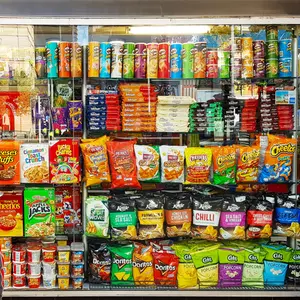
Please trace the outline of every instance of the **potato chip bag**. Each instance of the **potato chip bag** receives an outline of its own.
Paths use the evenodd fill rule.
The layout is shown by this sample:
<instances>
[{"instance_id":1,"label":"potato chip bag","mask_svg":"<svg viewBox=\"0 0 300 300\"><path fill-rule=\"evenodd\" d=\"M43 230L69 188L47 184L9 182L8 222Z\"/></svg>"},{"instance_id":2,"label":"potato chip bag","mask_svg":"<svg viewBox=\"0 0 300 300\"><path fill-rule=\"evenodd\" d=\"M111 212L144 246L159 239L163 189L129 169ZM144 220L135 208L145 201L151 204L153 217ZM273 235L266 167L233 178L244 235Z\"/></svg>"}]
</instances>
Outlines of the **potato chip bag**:
<instances>
[{"instance_id":1,"label":"potato chip bag","mask_svg":"<svg viewBox=\"0 0 300 300\"><path fill-rule=\"evenodd\" d=\"M154 272L153 265L152 246L146 246L142 244L138 243L134 243L133 262L132 260L133 272L133 276L135 285L154 285Z\"/></svg>"},{"instance_id":2,"label":"potato chip bag","mask_svg":"<svg viewBox=\"0 0 300 300\"><path fill-rule=\"evenodd\" d=\"M209 176L210 178L210 169L212 158L212 150L208 148L193 147L185 148L186 170L186 179L185 184L210 184Z\"/></svg>"},{"instance_id":3,"label":"potato chip bag","mask_svg":"<svg viewBox=\"0 0 300 300\"><path fill-rule=\"evenodd\" d=\"M107 136L103 136L94 140L83 140L83 143L80 144L81 150L83 155L84 163L86 186L89 186L99 184L103 182L110 182L111 180L109 170L106 143L109 139Z\"/></svg>"},{"instance_id":4,"label":"potato chip bag","mask_svg":"<svg viewBox=\"0 0 300 300\"><path fill-rule=\"evenodd\" d=\"M134 153L134 146L137 140L132 140L128 141L107 141L107 150L109 155L109 159L111 171L112 181L112 188L134 188L139 189L141 188L140 184L137 179L137 174L136 161Z\"/></svg>"},{"instance_id":5,"label":"potato chip bag","mask_svg":"<svg viewBox=\"0 0 300 300\"><path fill-rule=\"evenodd\" d=\"M293 138L287 138L279 136L268 135L268 144L265 155L264 164L260 173L259 178L259 183L267 183L288 182L292 171L293 157L296 150L297 140Z\"/></svg>"},{"instance_id":6,"label":"potato chip bag","mask_svg":"<svg viewBox=\"0 0 300 300\"><path fill-rule=\"evenodd\" d=\"M213 163L213 183L216 184L235 184L236 182L235 178L236 176L236 151L235 147L228 146L224 146L222 147L214 147L212 148L213 154L212 153Z\"/></svg>"},{"instance_id":7,"label":"potato chip bag","mask_svg":"<svg viewBox=\"0 0 300 300\"><path fill-rule=\"evenodd\" d=\"M300 282L300 251L298 250L293 250L289 263L287 273L287 278L288 282L295 284L299 284Z\"/></svg>"},{"instance_id":8,"label":"potato chip bag","mask_svg":"<svg viewBox=\"0 0 300 300\"><path fill-rule=\"evenodd\" d=\"M161 180L162 182L166 182L183 183L184 179L184 151L186 147L184 146L160 146L159 151L160 151L161 163L161 170L162 176Z\"/></svg>"},{"instance_id":9,"label":"potato chip bag","mask_svg":"<svg viewBox=\"0 0 300 300\"><path fill-rule=\"evenodd\" d=\"M111 230L111 236L113 240L117 240L136 239L137 237L137 215L135 205L135 200L131 199L119 199L116 197L108 202L109 211L109 215Z\"/></svg>"},{"instance_id":10,"label":"potato chip bag","mask_svg":"<svg viewBox=\"0 0 300 300\"><path fill-rule=\"evenodd\" d=\"M129 244L131 245L117 246L109 246L109 248L111 255L112 260L111 279L111 284L114 285L125 285L127 286L134 285L133 276L132 260L132 256L134 248L133 244Z\"/></svg>"},{"instance_id":11,"label":"potato chip bag","mask_svg":"<svg viewBox=\"0 0 300 300\"><path fill-rule=\"evenodd\" d=\"M238 156L237 170L236 179L237 183L250 182L256 182L258 179L259 162L260 156L260 146L242 146L237 150Z\"/></svg>"},{"instance_id":12,"label":"potato chip bag","mask_svg":"<svg viewBox=\"0 0 300 300\"><path fill-rule=\"evenodd\" d=\"M137 177L139 181L152 182L160 182L160 165L159 146L136 145L134 145L137 167Z\"/></svg>"}]
</instances>

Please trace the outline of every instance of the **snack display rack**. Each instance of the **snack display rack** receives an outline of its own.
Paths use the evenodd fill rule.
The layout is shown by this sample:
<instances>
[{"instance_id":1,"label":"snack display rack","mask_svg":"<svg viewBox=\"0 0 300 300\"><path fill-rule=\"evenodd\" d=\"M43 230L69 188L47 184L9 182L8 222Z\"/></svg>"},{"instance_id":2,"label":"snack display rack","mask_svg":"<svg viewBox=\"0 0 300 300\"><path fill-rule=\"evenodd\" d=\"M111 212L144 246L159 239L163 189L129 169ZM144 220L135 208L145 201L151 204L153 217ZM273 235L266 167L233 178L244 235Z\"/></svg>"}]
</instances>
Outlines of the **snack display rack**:
<instances>
[{"instance_id":1,"label":"snack display rack","mask_svg":"<svg viewBox=\"0 0 300 300\"><path fill-rule=\"evenodd\" d=\"M297 297L299 293L300 263L300 203L298 197L299 90L298 54L300 18L248 19L225 19L89 20L81 19L0 19L0 102L1 129L0 156L0 237L2 249L10 257L5 262L5 280L12 280L4 291L3 297L260 297ZM16 253L27 253L38 250L38 260L15 258ZM205 248L217 255L216 261L203 261ZM260 257L255 262L245 259L247 251ZM154 31L156 26L166 26L166 33ZM257 271L245 273L246 266ZM203 271L210 266L218 271ZM17 201L20 211L10 201ZM192 267L192 276L186 267ZM39 269L34 273L32 264ZM146 270L150 275L140 275Z\"/></svg>"}]
</instances>

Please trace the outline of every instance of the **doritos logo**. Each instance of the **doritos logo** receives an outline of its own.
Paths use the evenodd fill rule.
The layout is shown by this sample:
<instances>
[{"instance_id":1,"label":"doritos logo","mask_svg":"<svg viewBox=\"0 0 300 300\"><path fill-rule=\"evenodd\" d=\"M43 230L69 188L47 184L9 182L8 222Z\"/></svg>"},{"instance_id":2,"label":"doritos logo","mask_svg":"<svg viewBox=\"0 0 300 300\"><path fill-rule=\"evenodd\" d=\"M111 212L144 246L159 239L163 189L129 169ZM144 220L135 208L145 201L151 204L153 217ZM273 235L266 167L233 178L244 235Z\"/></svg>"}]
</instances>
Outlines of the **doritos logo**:
<instances>
[{"instance_id":1,"label":"doritos logo","mask_svg":"<svg viewBox=\"0 0 300 300\"><path fill-rule=\"evenodd\" d=\"M116 254L113 260L113 263L117 265L118 267L118 269L122 269L126 264L131 264L132 262L132 260L130 259L126 259Z\"/></svg>"},{"instance_id":2,"label":"doritos logo","mask_svg":"<svg viewBox=\"0 0 300 300\"><path fill-rule=\"evenodd\" d=\"M174 271L176 270L176 266L169 265L160 260L159 259L157 264L155 264L155 269L160 271L162 275L162 276L167 275L165 274L169 271Z\"/></svg>"}]
</instances>

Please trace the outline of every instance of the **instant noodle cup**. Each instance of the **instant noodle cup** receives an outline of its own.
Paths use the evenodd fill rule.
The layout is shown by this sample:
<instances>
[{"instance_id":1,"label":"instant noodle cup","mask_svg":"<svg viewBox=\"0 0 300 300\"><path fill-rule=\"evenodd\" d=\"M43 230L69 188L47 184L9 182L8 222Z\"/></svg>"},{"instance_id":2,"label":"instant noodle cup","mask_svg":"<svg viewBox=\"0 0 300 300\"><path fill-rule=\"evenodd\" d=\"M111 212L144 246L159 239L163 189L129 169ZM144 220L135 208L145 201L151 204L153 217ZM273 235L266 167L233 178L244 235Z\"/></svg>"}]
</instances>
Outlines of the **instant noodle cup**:
<instances>
[{"instance_id":1,"label":"instant noodle cup","mask_svg":"<svg viewBox=\"0 0 300 300\"><path fill-rule=\"evenodd\" d=\"M52 246L50 245L48 246L43 246L42 251L43 262L54 262L55 260L56 254L56 250L57 250L56 246Z\"/></svg>"},{"instance_id":2,"label":"instant noodle cup","mask_svg":"<svg viewBox=\"0 0 300 300\"><path fill-rule=\"evenodd\" d=\"M10 237L2 237L4 238L0 238L0 248L1 250L6 249L11 249L12 247L12 238Z\"/></svg>"},{"instance_id":3,"label":"instant noodle cup","mask_svg":"<svg viewBox=\"0 0 300 300\"><path fill-rule=\"evenodd\" d=\"M41 247L36 245L37 246L29 246L27 249L27 262L30 263L40 263L41 259Z\"/></svg>"},{"instance_id":4,"label":"instant noodle cup","mask_svg":"<svg viewBox=\"0 0 300 300\"><path fill-rule=\"evenodd\" d=\"M70 246L58 246L57 250L58 252L57 259L58 257L58 262L65 263L70 261Z\"/></svg>"},{"instance_id":5,"label":"instant noodle cup","mask_svg":"<svg viewBox=\"0 0 300 300\"><path fill-rule=\"evenodd\" d=\"M41 274L41 263L28 263L27 270L28 268L28 275L32 276L36 276Z\"/></svg>"},{"instance_id":6,"label":"instant noodle cup","mask_svg":"<svg viewBox=\"0 0 300 300\"><path fill-rule=\"evenodd\" d=\"M13 274L13 287L16 288L24 288L26 285L26 278L25 274L21 275L19 275Z\"/></svg>"},{"instance_id":7,"label":"instant noodle cup","mask_svg":"<svg viewBox=\"0 0 300 300\"><path fill-rule=\"evenodd\" d=\"M41 275L37 275L33 276L34 275L30 276L27 276L28 286L31 289L36 289L40 287L41 281Z\"/></svg>"},{"instance_id":8,"label":"instant noodle cup","mask_svg":"<svg viewBox=\"0 0 300 300\"><path fill-rule=\"evenodd\" d=\"M56 286L56 275L43 275L43 287L49 289L55 288Z\"/></svg>"},{"instance_id":9,"label":"instant noodle cup","mask_svg":"<svg viewBox=\"0 0 300 300\"><path fill-rule=\"evenodd\" d=\"M26 264L25 262L21 263L15 263L14 261L13 266L13 273L17 275L22 275L26 273Z\"/></svg>"},{"instance_id":10,"label":"instant noodle cup","mask_svg":"<svg viewBox=\"0 0 300 300\"><path fill-rule=\"evenodd\" d=\"M4 265L3 269L4 275L10 275L12 270L12 263L10 262L5 262Z\"/></svg>"},{"instance_id":11,"label":"instant noodle cup","mask_svg":"<svg viewBox=\"0 0 300 300\"><path fill-rule=\"evenodd\" d=\"M69 276L70 274L70 263L58 263L57 267L58 269L58 275L61 276Z\"/></svg>"},{"instance_id":12,"label":"instant noodle cup","mask_svg":"<svg viewBox=\"0 0 300 300\"><path fill-rule=\"evenodd\" d=\"M11 274L7 275L4 275L4 284L3 282L4 286L4 289L10 288L11 286Z\"/></svg>"},{"instance_id":13,"label":"instant noodle cup","mask_svg":"<svg viewBox=\"0 0 300 300\"><path fill-rule=\"evenodd\" d=\"M84 278L72 278L72 285L73 289L82 289L83 285L83 282Z\"/></svg>"},{"instance_id":14,"label":"instant noodle cup","mask_svg":"<svg viewBox=\"0 0 300 300\"><path fill-rule=\"evenodd\" d=\"M47 263L43 262L43 275L46 276L52 276L56 274L56 264L55 262L49 263Z\"/></svg>"},{"instance_id":15,"label":"instant noodle cup","mask_svg":"<svg viewBox=\"0 0 300 300\"><path fill-rule=\"evenodd\" d=\"M84 275L84 264L75 264L77 265L72 265L71 268L71 274L73 277L80 276Z\"/></svg>"},{"instance_id":16,"label":"instant noodle cup","mask_svg":"<svg viewBox=\"0 0 300 300\"><path fill-rule=\"evenodd\" d=\"M12 258L13 262L17 262L15 263L21 262L25 262L26 258L26 252L25 247L21 246L15 246L13 249L12 254Z\"/></svg>"},{"instance_id":17,"label":"instant noodle cup","mask_svg":"<svg viewBox=\"0 0 300 300\"><path fill-rule=\"evenodd\" d=\"M11 260L12 253L10 249L1 249L1 252L3 257L3 261L6 262L10 262Z\"/></svg>"},{"instance_id":18,"label":"instant noodle cup","mask_svg":"<svg viewBox=\"0 0 300 300\"><path fill-rule=\"evenodd\" d=\"M64 290L69 289L70 279L69 277L58 277L58 285L59 289Z\"/></svg>"}]
</instances>

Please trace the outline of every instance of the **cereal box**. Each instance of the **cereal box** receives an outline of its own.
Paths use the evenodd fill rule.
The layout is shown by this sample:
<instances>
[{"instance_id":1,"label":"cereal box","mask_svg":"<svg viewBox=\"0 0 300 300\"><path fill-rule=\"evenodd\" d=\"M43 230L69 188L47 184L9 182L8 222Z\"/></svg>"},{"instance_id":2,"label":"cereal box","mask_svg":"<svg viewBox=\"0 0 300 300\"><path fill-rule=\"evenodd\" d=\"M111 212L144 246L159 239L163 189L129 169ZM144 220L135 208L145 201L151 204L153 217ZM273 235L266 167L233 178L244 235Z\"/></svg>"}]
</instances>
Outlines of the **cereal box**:
<instances>
[{"instance_id":1,"label":"cereal box","mask_svg":"<svg viewBox=\"0 0 300 300\"><path fill-rule=\"evenodd\" d=\"M0 191L0 236L20 237L23 236L23 196L21 190L17 190L15 191Z\"/></svg>"},{"instance_id":2,"label":"cereal box","mask_svg":"<svg viewBox=\"0 0 300 300\"><path fill-rule=\"evenodd\" d=\"M21 183L49 183L49 153L48 148L49 148L48 144L21 144L21 156L20 160L21 166Z\"/></svg>"},{"instance_id":3,"label":"cereal box","mask_svg":"<svg viewBox=\"0 0 300 300\"><path fill-rule=\"evenodd\" d=\"M76 183L80 182L81 178L79 160L79 141L68 139L56 141L50 141L50 182L56 184L67 184Z\"/></svg>"},{"instance_id":4,"label":"cereal box","mask_svg":"<svg viewBox=\"0 0 300 300\"><path fill-rule=\"evenodd\" d=\"M24 213L25 235L27 237L34 237L53 236L55 233L55 192L54 188L25 188L24 193Z\"/></svg>"},{"instance_id":5,"label":"cereal box","mask_svg":"<svg viewBox=\"0 0 300 300\"><path fill-rule=\"evenodd\" d=\"M20 167L19 163L20 155L20 146L19 142L13 141L0 141L0 185L20 184Z\"/></svg>"}]
</instances>

